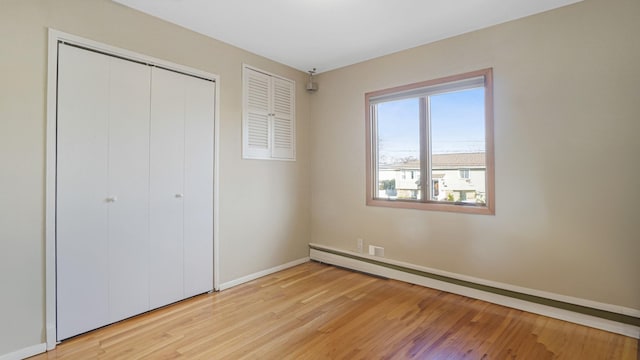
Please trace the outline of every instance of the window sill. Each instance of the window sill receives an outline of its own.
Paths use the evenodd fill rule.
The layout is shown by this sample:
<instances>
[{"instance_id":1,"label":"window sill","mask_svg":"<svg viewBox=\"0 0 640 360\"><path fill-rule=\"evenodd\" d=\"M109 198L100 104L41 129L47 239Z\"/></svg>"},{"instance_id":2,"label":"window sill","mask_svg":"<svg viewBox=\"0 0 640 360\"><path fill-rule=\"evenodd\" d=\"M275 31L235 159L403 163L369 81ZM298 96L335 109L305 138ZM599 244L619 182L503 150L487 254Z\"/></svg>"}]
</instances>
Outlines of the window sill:
<instances>
[{"instance_id":1,"label":"window sill","mask_svg":"<svg viewBox=\"0 0 640 360\"><path fill-rule=\"evenodd\" d=\"M435 211L451 212L486 215L495 215L495 209L490 206L481 206L463 203L458 204L452 203L428 202L422 202L402 200L369 199L367 198L366 206L372 206L409 209Z\"/></svg>"}]
</instances>

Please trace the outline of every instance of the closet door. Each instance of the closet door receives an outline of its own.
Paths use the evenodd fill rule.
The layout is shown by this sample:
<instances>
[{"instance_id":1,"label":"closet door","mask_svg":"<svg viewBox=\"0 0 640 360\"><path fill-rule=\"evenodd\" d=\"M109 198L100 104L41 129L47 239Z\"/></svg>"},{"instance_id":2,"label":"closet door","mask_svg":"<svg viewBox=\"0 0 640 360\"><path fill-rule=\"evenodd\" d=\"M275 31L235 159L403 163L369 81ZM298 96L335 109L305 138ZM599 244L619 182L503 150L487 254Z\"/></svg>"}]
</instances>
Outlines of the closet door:
<instances>
[{"instance_id":1,"label":"closet door","mask_svg":"<svg viewBox=\"0 0 640 360\"><path fill-rule=\"evenodd\" d=\"M153 67L152 71L151 106L150 161L150 276L149 280L150 292L150 304L153 309L183 299L184 256L183 251L184 214L183 209L184 190L185 118L185 91L184 76L173 72Z\"/></svg>"},{"instance_id":2,"label":"closet door","mask_svg":"<svg viewBox=\"0 0 640 360\"><path fill-rule=\"evenodd\" d=\"M153 68L152 73L150 181L151 186L150 213L151 226L150 271L150 299L152 309L213 289L213 190L214 82L204 80L161 69Z\"/></svg>"},{"instance_id":3,"label":"closet door","mask_svg":"<svg viewBox=\"0 0 640 360\"><path fill-rule=\"evenodd\" d=\"M89 51L60 44L58 77L57 194L57 283L58 339L64 339L133 315L148 309L147 255L148 239L148 161L149 89L150 70L145 66Z\"/></svg>"},{"instance_id":4,"label":"closet door","mask_svg":"<svg viewBox=\"0 0 640 360\"><path fill-rule=\"evenodd\" d=\"M213 82L191 77L185 77L185 143L184 210L184 296L188 297L213 290L213 193L214 135L214 106L215 86Z\"/></svg>"},{"instance_id":5,"label":"closet door","mask_svg":"<svg viewBox=\"0 0 640 360\"><path fill-rule=\"evenodd\" d=\"M149 246L149 116L150 81L151 71L149 67L128 61L110 57L109 132L109 193L113 201L109 207L109 292L110 323L147 311L149 306L148 266Z\"/></svg>"},{"instance_id":6,"label":"closet door","mask_svg":"<svg viewBox=\"0 0 640 360\"><path fill-rule=\"evenodd\" d=\"M109 59L101 55L60 44L58 78L57 161L56 235L57 273L57 335L59 340L99 327L107 323L109 318L108 291L109 264L108 257L108 201L108 103Z\"/></svg>"}]
</instances>

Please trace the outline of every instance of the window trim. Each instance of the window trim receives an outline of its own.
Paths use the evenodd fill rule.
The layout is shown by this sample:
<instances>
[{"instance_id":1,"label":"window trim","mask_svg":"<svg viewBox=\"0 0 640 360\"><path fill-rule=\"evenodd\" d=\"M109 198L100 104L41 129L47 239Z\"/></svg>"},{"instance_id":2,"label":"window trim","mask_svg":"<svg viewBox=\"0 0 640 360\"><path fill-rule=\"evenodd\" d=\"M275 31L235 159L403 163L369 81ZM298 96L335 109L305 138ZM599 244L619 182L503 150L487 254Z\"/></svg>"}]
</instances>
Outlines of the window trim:
<instances>
[{"instance_id":1,"label":"window trim","mask_svg":"<svg viewBox=\"0 0 640 360\"><path fill-rule=\"evenodd\" d=\"M395 87L365 93L365 102L366 184L366 205L396 208L439 211L475 214L495 215L495 185L494 124L493 93L493 68L484 69ZM373 197L378 184L374 184L374 175L377 171L377 148L374 141L377 137L377 130L372 123L372 100L398 93L409 93L419 89L442 84L462 81L480 76L484 77L485 101L485 121L486 197L486 206L472 206L460 204L437 202L429 200L417 201L380 199ZM425 181L429 157L421 156L421 181ZM421 128L420 141L426 141L427 134L426 129ZM421 105L421 111L426 111Z\"/></svg>"}]
</instances>

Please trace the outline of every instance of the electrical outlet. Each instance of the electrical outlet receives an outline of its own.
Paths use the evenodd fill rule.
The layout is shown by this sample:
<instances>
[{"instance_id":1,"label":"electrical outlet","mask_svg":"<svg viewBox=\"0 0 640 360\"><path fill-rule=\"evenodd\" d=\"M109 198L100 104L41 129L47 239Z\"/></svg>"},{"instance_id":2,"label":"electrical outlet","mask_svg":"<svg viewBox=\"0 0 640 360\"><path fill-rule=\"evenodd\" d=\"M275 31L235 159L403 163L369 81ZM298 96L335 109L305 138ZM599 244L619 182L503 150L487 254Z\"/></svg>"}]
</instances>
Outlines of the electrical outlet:
<instances>
[{"instance_id":1,"label":"electrical outlet","mask_svg":"<svg viewBox=\"0 0 640 360\"><path fill-rule=\"evenodd\" d=\"M369 255L374 256L384 257L384 248L379 246L369 245Z\"/></svg>"},{"instance_id":2,"label":"electrical outlet","mask_svg":"<svg viewBox=\"0 0 640 360\"><path fill-rule=\"evenodd\" d=\"M363 253L363 239L359 238L357 238L357 252L359 253Z\"/></svg>"}]
</instances>

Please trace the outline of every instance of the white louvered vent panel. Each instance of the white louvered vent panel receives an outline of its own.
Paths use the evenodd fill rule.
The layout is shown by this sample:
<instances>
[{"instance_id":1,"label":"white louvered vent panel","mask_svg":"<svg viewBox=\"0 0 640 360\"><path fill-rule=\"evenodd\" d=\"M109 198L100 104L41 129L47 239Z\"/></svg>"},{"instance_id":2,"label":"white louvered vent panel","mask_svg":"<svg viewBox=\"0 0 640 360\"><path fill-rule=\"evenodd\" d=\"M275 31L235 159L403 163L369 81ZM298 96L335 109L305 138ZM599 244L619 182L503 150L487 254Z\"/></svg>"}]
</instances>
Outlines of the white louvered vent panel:
<instances>
[{"instance_id":1,"label":"white louvered vent panel","mask_svg":"<svg viewBox=\"0 0 640 360\"><path fill-rule=\"evenodd\" d=\"M274 148L287 149L291 149L293 144L292 143L292 131L291 120L287 119L277 118L274 121Z\"/></svg>"},{"instance_id":2,"label":"white louvered vent panel","mask_svg":"<svg viewBox=\"0 0 640 360\"><path fill-rule=\"evenodd\" d=\"M270 159L295 160L295 82L277 76L273 76L259 70L244 66L243 75L243 158L250 159Z\"/></svg>"},{"instance_id":3,"label":"white louvered vent panel","mask_svg":"<svg viewBox=\"0 0 640 360\"><path fill-rule=\"evenodd\" d=\"M247 98L247 106L252 110L264 111L265 112L269 111L269 83L259 78L253 76L249 78L249 86Z\"/></svg>"},{"instance_id":4,"label":"white louvered vent panel","mask_svg":"<svg viewBox=\"0 0 640 360\"><path fill-rule=\"evenodd\" d=\"M290 116L293 112L292 105L293 94L292 83L278 79L275 79L274 84L274 110L276 114L282 115L286 114Z\"/></svg>"},{"instance_id":5,"label":"white louvered vent panel","mask_svg":"<svg viewBox=\"0 0 640 360\"><path fill-rule=\"evenodd\" d=\"M268 122L268 117L263 115L255 114L249 114L247 118L248 122L248 137L247 141L250 148L257 148L266 149L269 147Z\"/></svg>"}]
</instances>

